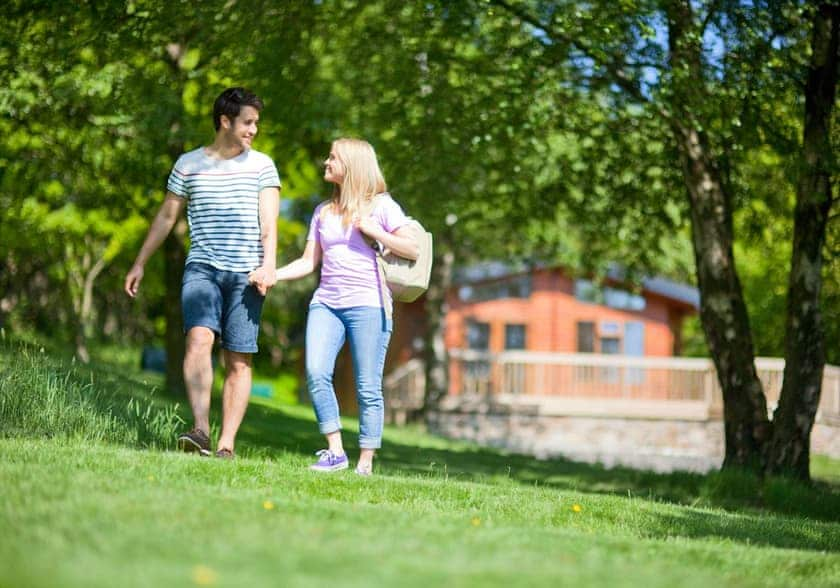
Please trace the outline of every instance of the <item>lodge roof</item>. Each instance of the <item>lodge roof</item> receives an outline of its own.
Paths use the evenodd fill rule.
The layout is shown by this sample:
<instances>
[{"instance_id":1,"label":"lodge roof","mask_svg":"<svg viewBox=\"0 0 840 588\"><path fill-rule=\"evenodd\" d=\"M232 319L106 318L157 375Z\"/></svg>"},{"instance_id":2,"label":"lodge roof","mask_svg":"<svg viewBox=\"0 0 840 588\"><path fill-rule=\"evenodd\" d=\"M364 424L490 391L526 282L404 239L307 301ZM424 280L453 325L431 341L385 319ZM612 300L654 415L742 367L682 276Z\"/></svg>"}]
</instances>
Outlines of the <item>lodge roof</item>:
<instances>
[{"instance_id":1,"label":"lodge roof","mask_svg":"<svg viewBox=\"0 0 840 588\"><path fill-rule=\"evenodd\" d=\"M520 262L485 261L456 269L453 281L454 285L463 285L500 279L510 276L528 273L538 269L548 269L553 268L563 272L563 267L540 263L528 264ZM692 285L681 283L659 276L642 277L640 285L643 291L685 304L699 310L700 298L699 290ZM614 265L606 272L606 278L618 282L626 282L626 274L619 265Z\"/></svg>"}]
</instances>

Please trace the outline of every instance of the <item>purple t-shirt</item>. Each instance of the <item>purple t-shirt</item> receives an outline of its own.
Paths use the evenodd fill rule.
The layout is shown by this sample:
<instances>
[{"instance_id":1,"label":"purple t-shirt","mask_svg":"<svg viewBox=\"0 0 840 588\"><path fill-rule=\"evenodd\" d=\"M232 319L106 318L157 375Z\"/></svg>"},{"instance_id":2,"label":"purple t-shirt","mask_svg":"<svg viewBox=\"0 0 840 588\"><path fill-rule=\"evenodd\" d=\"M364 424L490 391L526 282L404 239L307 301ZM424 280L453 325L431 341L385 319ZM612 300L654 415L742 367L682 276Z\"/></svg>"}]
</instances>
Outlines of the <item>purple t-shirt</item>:
<instances>
[{"instance_id":1,"label":"purple t-shirt","mask_svg":"<svg viewBox=\"0 0 840 588\"><path fill-rule=\"evenodd\" d=\"M307 240L317 240L322 250L322 258L320 284L313 296L311 304L320 303L335 309L355 307L381 307L390 310L392 305L390 292L387 286L380 289L380 280L374 250L358 230L351 224L343 228L341 216L330 212L321 212L328 202L324 202L314 209ZM386 231L390 233L411 222L400 206L386 193L377 200L371 216Z\"/></svg>"}]
</instances>

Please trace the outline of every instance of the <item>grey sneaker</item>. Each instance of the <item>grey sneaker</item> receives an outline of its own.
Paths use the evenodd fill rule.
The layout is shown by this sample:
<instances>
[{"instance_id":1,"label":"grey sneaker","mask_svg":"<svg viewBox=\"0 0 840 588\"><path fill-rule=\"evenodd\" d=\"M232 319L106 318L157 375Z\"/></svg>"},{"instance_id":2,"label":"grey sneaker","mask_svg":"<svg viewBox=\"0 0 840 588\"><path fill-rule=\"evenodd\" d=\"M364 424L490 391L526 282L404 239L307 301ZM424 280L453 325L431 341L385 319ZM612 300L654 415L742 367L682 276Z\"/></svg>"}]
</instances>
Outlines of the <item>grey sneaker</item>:
<instances>
[{"instance_id":1,"label":"grey sneaker","mask_svg":"<svg viewBox=\"0 0 840 588\"><path fill-rule=\"evenodd\" d=\"M340 455L336 455L328 449L320 450L315 454L320 458L315 464L311 465L309 469L313 471L324 472L329 472L347 469L349 462L346 453Z\"/></svg>"},{"instance_id":2,"label":"grey sneaker","mask_svg":"<svg viewBox=\"0 0 840 588\"><path fill-rule=\"evenodd\" d=\"M198 428L195 428L190 431L179 436L178 441L179 448L186 452L197 452L203 456L208 456L211 454L210 445L210 440L207 434Z\"/></svg>"},{"instance_id":3,"label":"grey sneaker","mask_svg":"<svg viewBox=\"0 0 840 588\"><path fill-rule=\"evenodd\" d=\"M233 451L229 449L223 448L225 449L218 449L214 454L216 458L225 459L234 459L235 455Z\"/></svg>"}]
</instances>

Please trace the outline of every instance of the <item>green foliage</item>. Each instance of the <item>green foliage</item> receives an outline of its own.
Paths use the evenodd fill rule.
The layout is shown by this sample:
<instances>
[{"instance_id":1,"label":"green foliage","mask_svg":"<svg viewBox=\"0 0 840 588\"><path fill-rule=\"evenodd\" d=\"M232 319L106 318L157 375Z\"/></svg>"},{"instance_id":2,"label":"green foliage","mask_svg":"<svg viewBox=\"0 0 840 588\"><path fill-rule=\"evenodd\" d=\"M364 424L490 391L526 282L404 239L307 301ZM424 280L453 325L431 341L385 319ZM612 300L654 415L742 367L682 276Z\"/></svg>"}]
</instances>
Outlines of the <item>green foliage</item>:
<instances>
[{"instance_id":1,"label":"green foliage","mask_svg":"<svg viewBox=\"0 0 840 588\"><path fill-rule=\"evenodd\" d=\"M255 53L244 56L236 44L255 35L251 10L264 13L263 29L284 30L282 37L273 36L271 47L276 59L285 59L295 51L307 54L297 35L307 30L298 4L289 3L283 8L253 3L246 7L234 3L82 2L73 6L51 3L16 8L0 36L3 86L0 90L0 103L8 114L0 120L0 158L6 165L0 183L0 256L3 299L0 322L20 331L30 325L59 338L104 336L113 340L160 338L164 299L161 258L157 257L148 266L141 296L132 302L122 292L122 280L163 197L164 180L177 155L212 139L210 111L214 97L226 86L243 83L261 93L284 81L257 70ZM256 146L278 159L285 182L284 197L309 198L314 190L315 166L301 156L300 143L286 141L281 133L288 118L268 124ZM298 222L280 222L281 246L296 238L302 230ZM267 119L273 112L273 90L267 99ZM269 310L267 318L286 326L289 320L273 316ZM297 26L283 26L286 18ZM172 23L187 23L173 30Z\"/></svg>"},{"instance_id":2,"label":"green foliage","mask_svg":"<svg viewBox=\"0 0 840 588\"><path fill-rule=\"evenodd\" d=\"M140 298L131 302L122 292L122 281L162 196L166 175L177 155L211 140L210 112L213 98L227 85L247 85L266 101L255 147L275 157L283 180L283 216L279 221L279 263L291 260L302 252L308 214L328 192L319 168L332 139L342 135L360 135L375 144L394 197L434 232L441 251L452 252L460 264L482 259L560 263L573 270L601 275L614 262L627 268L631 279L653 272L691 283L693 260L681 172L670 131L663 118L685 73L669 69L661 3L649 1L607 2L480 1L407 3L395 0L300 2L94 2L10 4L0 43L0 245L0 323L20 331L33 328L65 341L78 334L115 341L161 341L164 314L163 265L159 255L150 261ZM734 202L737 257L759 355L782 355L792 192L796 171L790 163L800 144L802 99L798 84L807 59L808 7L789 1L769 4L715 3L708 6L708 37L688 36L708 48L691 120L708 132ZM266 369L289 370L298 363L306 301L315 283L311 280L276 287L266 303L258 362ZM830 232L823 299L827 341L839 340L840 310L835 221ZM614 83L617 62L639 91ZM837 346L828 345L829 361L840 362ZM703 343L687 347L704 353Z\"/></svg>"}]
</instances>

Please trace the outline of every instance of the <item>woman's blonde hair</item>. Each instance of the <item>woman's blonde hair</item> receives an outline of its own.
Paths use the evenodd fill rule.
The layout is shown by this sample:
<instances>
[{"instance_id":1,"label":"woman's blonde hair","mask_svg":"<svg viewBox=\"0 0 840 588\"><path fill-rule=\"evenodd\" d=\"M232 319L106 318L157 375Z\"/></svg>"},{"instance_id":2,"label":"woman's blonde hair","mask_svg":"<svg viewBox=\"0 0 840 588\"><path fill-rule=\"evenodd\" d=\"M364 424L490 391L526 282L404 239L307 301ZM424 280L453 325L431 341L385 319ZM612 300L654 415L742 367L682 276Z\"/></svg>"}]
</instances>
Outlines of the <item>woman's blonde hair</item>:
<instances>
[{"instance_id":1,"label":"woman's blonde hair","mask_svg":"<svg viewBox=\"0 0 840 588\"><path fill-rule=\"evenodd\" d=\"M354 216L358 215L369 203L374 196L387 190L386 184L378 163L375 151L369 143L361 139L341 138L334 141L332 145L337 157L344 167L344 177L340 185L335 185L332 196L332 212L342 215L342 222L345 227L349 225Z\"/></svg>"}]
</instances>

